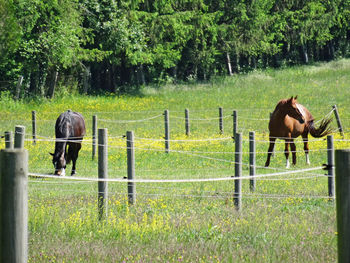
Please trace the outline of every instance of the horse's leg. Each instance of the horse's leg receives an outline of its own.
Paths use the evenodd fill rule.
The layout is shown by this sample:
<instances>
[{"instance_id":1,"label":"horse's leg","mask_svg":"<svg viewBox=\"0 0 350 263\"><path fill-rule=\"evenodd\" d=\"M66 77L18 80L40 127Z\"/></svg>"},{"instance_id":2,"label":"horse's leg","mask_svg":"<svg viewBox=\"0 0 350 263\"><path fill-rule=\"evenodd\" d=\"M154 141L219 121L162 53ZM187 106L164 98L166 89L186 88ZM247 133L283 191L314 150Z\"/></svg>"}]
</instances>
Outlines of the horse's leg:
<instances>
[{"instance_id":1,"label":"horse's leg","mask_svg":"<svg viewBox=\"0 0 350 263\"><path fill-rule=\"evenodd\" d=\"M71 176L75 175L76 173L76 161L78 157L78 154L81 148L81 143L74 143L74 148L72 150L72 167Z\"/></svg>"},{"instance_id":2,"label":"horse's leg","mask_svg":"<svg viewBox=\"0 0 350 263\"><path fill-rule=\"evenodd\" d=\"M304 144L304 149L306 160L307 165L310 165L309 154L308 139L308 135L307 133L302 135Z\"/></svg>"},{"instance_id":3,"label":"horse's leg","mask_svg":"<svg viewBox=\"0 0 350 263\"><path fill-rule=\"evenodd\" d=\"M296 165L296 146L293 139L291 139L290 144L292 155L292 161L293 165Z\"/></svg>"},{"instance_id":4,"label":"horse's leg","mask_svg":"<svg viewBox=\"0 0 350 263\"><path fill-rule=\"evenodd\" d=\"M73 146L70 142L69 144L68 142L65 154L66 162L66 164L70 164L70 163L72 159L72 150Z\"/></svg>"},{"instance_id":5,"label":"horse's leg","mask_svg":"<svg viewBox=\"0 0 350 263\"><path fill-rule=\"evenodd\" d=\"M273 151L275 143L276 138L274 138L270 137L270 142L268 150L268 154L267 159L265 165L265 167L268 167L270 163L271 156L273 153Z\"/></svg>"},{"instance_id":6,"label":"horse's leg","mask_svg":"<svg viewBox=\"0 0 350 263\"><path fill-rule=\"evenodd\" d=\"M285 141L285 150L286 164L286 168L287 170L290 166L289 159L289 145L290 141L291 140L287 139Z\"/></svg>"}]
</instances>

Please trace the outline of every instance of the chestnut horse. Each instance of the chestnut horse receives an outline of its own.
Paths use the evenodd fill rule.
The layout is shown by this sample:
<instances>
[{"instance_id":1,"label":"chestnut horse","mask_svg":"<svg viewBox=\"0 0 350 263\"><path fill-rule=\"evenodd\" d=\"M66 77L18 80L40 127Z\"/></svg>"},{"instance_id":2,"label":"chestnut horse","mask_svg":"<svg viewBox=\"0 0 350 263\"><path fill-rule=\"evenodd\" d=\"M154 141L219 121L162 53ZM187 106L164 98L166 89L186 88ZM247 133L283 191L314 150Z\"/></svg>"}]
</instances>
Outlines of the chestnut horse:
<instances>
[{"instance_id":1,"label":"chestnut horse","mask_svg":"<svg viewBox=\"0 0 350 263\"><path fill-rule=\"evenodd\" d=\"M265 167L269 166L271 157L276 139L285 139L286 168L289 168L289 144L292 152L292 162L294 166L296 163L296 147L293 139L301 135L303 139L306 158L306 163L310 164L308 153L309 153L308 140L308 133L310 133L313 137L318 138L325 136L331 133L330 129L328 126L332 119L326 118L322 119L319 127L317 129L314 125L314 119L310 112L302 105L297 102L297 96L293 98L293 96L288 99L283 99L279 101L275 109L271 115L269 123L269 138L270 144L268 150L267 161L266 159Z\"/></svg>"},{"instance_id":2,"label":"chestnut horse","mask_svg":"<svg viewBox=\"0 0 350 263\"><path fill-rule=\"evenodd\" d=\"M72 168L71 175L74 175L76 172L76 162L81 145L82 139L86 132L85 126L85 122L83 116L79 113L68 110L60 115L56 121L55 130L56 139L55 146L55 152L52 154L53 158L52 162L53 162L55 169L55 175L60 175L64 176L65 172L66 164L69 164L72 160Z\"/></svg>"}]
</instances>

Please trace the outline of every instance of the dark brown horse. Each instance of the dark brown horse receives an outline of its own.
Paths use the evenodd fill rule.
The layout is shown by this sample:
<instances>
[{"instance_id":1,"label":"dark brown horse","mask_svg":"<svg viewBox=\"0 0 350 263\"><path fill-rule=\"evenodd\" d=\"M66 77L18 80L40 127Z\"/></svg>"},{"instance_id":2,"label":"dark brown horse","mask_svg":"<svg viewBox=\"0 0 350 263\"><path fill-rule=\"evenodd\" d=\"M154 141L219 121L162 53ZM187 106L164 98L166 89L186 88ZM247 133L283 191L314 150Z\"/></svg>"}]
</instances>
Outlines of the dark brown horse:
<instances>
[{"instance_id":1,"label":"dark brown horse","mask_svg":"<svg viewBox=\"0 0 350 263\"><path fill-rule=\"evenodd\" d=\"M328 126L331 121L331 119L326 118L322 119L319 127L317 129L314 125L314 119L310 112L302 105L297 102L297 96L293 98L293 96L288 99L283 99L279 101L275 109L271 115L269 123L269 136L270 144L268 150L267 161L266 159L265 167L269 166L271 157L276 139L285 139L286 168L289 168L289 144L292 152L292 161L294 166L296 163L296 147L293 139L301 135L303 139L306 158L306 163L310 164L308 153L309 153L308 140L308 133L310 133L313 137L318 138L325 136L331 133L330 129Z\"/></svg>"},{"instance_id":2,"label":"dark brown horse","mask_svg":"<svg viewBox=\"0 0 350 263\"><path fill-rule=\"evenodd\" d=\"M52 154L53 158L52 162L53 162L55 169L55 175L65 175L66 164L69 164L71 160L73 164L72 167L71 175L76 174L76 162L81 145L82 140L86 132L85 126L85 122L83 116L79 113L68 110L60 115L56 121L55 130L56 139L55 146L55 152Z\"/></svg>"}]
</instances>

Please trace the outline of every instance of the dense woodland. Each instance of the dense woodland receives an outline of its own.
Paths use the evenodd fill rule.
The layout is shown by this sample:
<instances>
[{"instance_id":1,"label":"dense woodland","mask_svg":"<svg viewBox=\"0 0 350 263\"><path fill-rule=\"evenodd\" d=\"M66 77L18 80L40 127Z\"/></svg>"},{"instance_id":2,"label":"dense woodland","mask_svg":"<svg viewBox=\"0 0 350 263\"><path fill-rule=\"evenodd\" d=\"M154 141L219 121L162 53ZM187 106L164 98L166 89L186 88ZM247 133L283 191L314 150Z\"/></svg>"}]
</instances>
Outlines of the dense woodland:
<instances>
[{"instance_id":1,"label":"dense woodland","mask_svg":"<svg viewBox=\"0 0 350 263\"><path fill-rule=\"evenodd\" d=\"M197 81L206 81L214 76L244 72L258 68L277 67L326 61L350 55L350 0L98 0L0 0L0 90L14 95L19 76L23 76L23 83L19 97L42 96L52 97L55 93L64 91L67 87L81 93L95 94L102 93L126 93L142 85Z\"/></svg>"}]
</instances>

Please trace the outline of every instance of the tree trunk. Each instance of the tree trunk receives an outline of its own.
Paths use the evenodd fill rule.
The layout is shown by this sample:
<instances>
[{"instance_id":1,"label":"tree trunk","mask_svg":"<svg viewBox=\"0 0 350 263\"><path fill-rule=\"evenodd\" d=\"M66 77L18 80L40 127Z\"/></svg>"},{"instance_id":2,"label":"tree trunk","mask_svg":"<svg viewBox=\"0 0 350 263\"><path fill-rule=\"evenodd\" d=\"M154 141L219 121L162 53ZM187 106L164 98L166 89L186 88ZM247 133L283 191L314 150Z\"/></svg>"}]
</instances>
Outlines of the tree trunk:
<instances>
[{"instance_id":1,"label":"tree trunk","mask_svg":"<svg viewBox=\"0 0 350 263\"><path fill-rule=\"evenodd\" d=\"M328 46L329 52L329 60L333 60L335 56L334 44L332 40L330 40L327 46Z\"/></svg>"},{"instance_id":2,"label":"tree trunk","mask_svg":"<svg viewBox=\"0 0 350 263\"><path fill-rule=\"evenodd\" d=\"M226 60L228 72L228 75L232 76L233 75L232 70L230 57L229 52L226 52Z\"/></svg>"},{"instance_id":3,"label":"tree trunk","mask_svg":"<svg viewBox=\"0 0 350 263\"><path fill-rule=\"evenodd\" d=\"M257 65L256 58L257 57L253 56L251 58L251 66L253 69L257 69Z\"/></svg>"},{"instance_id":4,"label":"tree trunk","mask_svg":"<svg viewBox=\"0 0 350 263\"><path fill-rule=\"evenodd\" d=\"M90 79L91 75L90 66L87 66L83 74L83 93L86 94L87 94L87 93L89 89Z\"/></svg>"},{"instance_id":5,"label":"tree trunk","mask_svg":"<svg viewBox=\"0 0 350 263\"><path fill-rule=\"evenodd\" d=\"M141 85L145 85L145 78L143 65L142 64L138 66L137 69L137 74L138 84Z\"/></svg>"},{"instance_id":6,"label":"tree trunk","mask_svg":"<svg viewBox=\"0 0 350 263\"><path fill-rule=\"evenodd\" d=\"M302 52L303 62L306 64L310 63L309 62L307 47L304 45L302 45Z\"/></svg>"},{"instance_id":7,"label":"tree trunk","mask_svg":"<svg viewBox=\"0 0 350 263\"><path fill-rule=\"evenodd\" d=\"M31 72L30 75L29 93L31 95L32 95L36 94L38 83L38 73L34 71L35 72Z\"/></svg>"},{"instance_id":8,"label":"tree trunk","mask_svg":"<svg viewBox=\"0 0 350 263\"><path fill-rule=\"evenodd\" d=\"M55 70L53 71L52 71L50 75L51 75L49 79L50 79L49 84L47 95L48 98L52 99L54 97L55 89L58 77L58 72L59 71Z\"/></svg>"},{"instance_id":9,"label":"tree trunk","mask_svg":"<svg viewBox=\"0 0 350 263\"><path fill-rule=\"evenodd\" d=\"M170 71L172 73L170 73L174 80L174 82L176 82L178 77L177 74L177 66L175 66L171 68Z\"/></svg>"}]
</instances>

